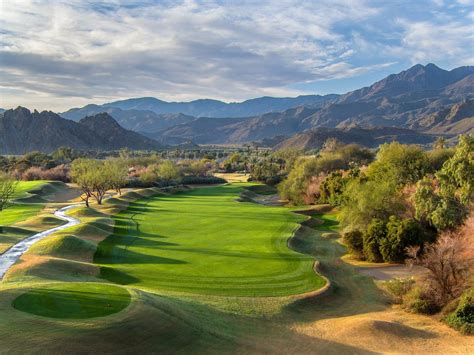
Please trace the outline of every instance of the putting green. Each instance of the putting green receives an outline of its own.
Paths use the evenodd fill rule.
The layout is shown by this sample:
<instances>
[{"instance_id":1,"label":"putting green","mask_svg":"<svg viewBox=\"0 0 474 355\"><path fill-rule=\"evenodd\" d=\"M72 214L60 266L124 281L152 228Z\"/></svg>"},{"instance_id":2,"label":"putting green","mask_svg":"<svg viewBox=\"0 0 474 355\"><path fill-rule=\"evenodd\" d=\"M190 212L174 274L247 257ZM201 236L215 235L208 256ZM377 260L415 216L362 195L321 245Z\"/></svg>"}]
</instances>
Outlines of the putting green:
<instances>
[{"instance_id":1,"label":"putting green","mask_svg":"<svg viewBox=\"0 0 474 355\"><path fill-rule=\"evenodd\" d=\"M178 291L203 294L239 296L283 296L303 293L323 287L325 281L313 272L313 258L288 249L287 240L305 218L282 207L271 207L250 203L241 203L236 201L244 185L235 184L222 186L203 188L167 196L157 196L137 201L126 210L115 217L116 223L114 234L100 243L94 261L101 265L101 277L120 284L130 284L148 289Z\"/></svg>"},{"instance_id":2,"label":"putting green","mask_svg":"<svg viewBox=\"0 0 474 355\"><path fill-rule=\"evenodd\" d=\"M106 316L120 311L129 305L131 298L129 292L125 289L121 287L103 284L83 283L62 283L33 289L17 297L13 302L13 307L18 310L36 315L54 318L73 319L81 319Z\"/></svg>"}]
</instances>

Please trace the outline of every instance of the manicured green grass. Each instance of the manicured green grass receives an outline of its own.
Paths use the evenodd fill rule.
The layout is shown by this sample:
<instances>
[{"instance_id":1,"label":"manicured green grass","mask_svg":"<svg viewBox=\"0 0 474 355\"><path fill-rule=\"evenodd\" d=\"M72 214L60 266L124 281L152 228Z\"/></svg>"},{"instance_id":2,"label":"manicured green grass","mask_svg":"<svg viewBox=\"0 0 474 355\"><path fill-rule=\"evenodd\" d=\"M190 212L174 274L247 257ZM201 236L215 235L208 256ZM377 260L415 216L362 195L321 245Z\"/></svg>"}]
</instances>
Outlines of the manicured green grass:
<instances>
[{"instance_id":1,"label":"manicured green grass","mask_svg":"<svg viewBox=\"0 0 474 355\"><path fill-rule=\"evenodd\" d=\"M6 209L0 212L0 225L7 226L27 219L36 216L43 206L42 204L18 203L14 203ZM12 199L24 198L29 196L28 191L34 190L39 188L48 183L47 181L20 181L17 185L15 192Z\"/></svg>"},{"instance_id":2,"label":"manicured green grass","mask_svg":"<svg viewBox=\"0 0 474 355\"><path fill-rule=\"evenodd\" d=\"M287 247L287 241L304 217L290 212L287 208L262 206L254 203L241 203L236 201L245 184L203 188L168 196L158 196L133 202L128 209L116 216L115 233L99 244L94 262L101 264L101 276L113 282L157 290L165 290L204 294L238 296L283 296L302 293L318 289L324 285L324 280L315 274L312 268L314 259L293 251Z\"/></svg>"},{"instance_id":3,"label":"manicured green grass","mask_svg":"<svg viewBox=\"0 0 474 355\"><path fill-rule=\"evenodd\" d=\"M33 204L15 203L4 210L0 212L0 225L6 226L14 224L32 217L36 216L43 207L43 204Z\"/></svg>"},{"instance_id":4,"label":"manicured green grass","mask_svg":"<svg viewBox=\"0 0 474 355\"><path fill-rule=\"evenodd\" d=\"M36 181L21 181L17 184L14 195L13 194L13 199L23 198L28 196L30 191L38 189L47 184L48 184L48 181L43 180L40 180Z\"/></svg>"},{"instance_id":5,"label":"manicured green grass","mask_svg":"<svg viewBox=\"0 0 474 355\"><path fill-rule=\"evenodd\" d=\"M62 283L49 286L35 288L17 297L13 302L13 307L18 310L36 315L54 318L73 319L81 319L104 316L119 312L129 305L131 299L130 294L126 289L116 286L93 283Z\"/></svg>"}]
</instances>

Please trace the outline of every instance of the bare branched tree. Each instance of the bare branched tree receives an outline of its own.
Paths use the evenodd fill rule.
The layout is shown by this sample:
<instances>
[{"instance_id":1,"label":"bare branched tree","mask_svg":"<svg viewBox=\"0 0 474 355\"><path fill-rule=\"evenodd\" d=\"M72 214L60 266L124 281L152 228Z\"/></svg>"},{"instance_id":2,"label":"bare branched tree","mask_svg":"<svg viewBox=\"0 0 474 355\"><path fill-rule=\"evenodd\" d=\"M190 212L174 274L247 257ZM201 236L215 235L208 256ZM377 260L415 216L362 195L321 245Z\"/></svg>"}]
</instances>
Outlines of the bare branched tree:
<instances>
[{"instance_id":1,"label":"bare branched tree","mask_svg":"<svg viewBox=\"0 0 474 355\"><path fill-rule=\"evenodd\" d=\"M5 173L0 173L0 211L4 210L5 209L10 206L11 202L11 199L15 191L17 185L17 181L11 176Z\"/></svg>"},{"instance_id":2,"label":"bare branched tree","mask_svg":"<svg viewBox=\"0 0 474 355\"><path fill-rule=\"evenodd\" d=\"M0 173L0 212L7 208L11 205L11 199L15 191L17 185L17 181L11 175L4 173ZM0 232L4 231L0 224Z\"/></svg>"},{"instance_id":3,"label":"bare branched tree","mask_svg":"<svg viewBox=\"0 0 474 355\"><path fill-rule=\"evenodd\" d=\"M436 302L441 306L460 296L463 291L469 286L469 281L474 263L474 246L470 237L459 232L447 232L442 234L435 243L425 246L423 253L420 253L420 247L411 247L406 250L410 258L408 262L425 267L429 271L425 280L425 285L431 290L433 295L436 295Z\"/></svg>"}]
</instances>

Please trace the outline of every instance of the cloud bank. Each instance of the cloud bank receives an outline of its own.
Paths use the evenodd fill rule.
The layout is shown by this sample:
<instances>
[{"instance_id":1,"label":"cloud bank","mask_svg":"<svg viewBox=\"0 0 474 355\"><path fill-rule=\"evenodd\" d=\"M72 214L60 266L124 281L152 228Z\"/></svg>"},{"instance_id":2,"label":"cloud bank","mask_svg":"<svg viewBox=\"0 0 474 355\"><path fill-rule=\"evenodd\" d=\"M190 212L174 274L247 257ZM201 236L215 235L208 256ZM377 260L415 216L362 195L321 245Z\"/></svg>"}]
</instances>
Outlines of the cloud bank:
<instances>
[{"instance_id":1,"label":"cloud bank","mask_svg":"<svg viewBox=\"0 0 474 355\"><path fill-rule=\"evenodd\" d=\"M3 0L0 6L0 107L26 106L61 110L72 106L138 96L152 96L168 100L188 100L207 97L230 101L265 95L284 96L311 92L312 83L347 78L362 82L366 73L394 70L400 66L429 61L450 66L473 64L473 3L467 0L452 1L432 0L411 1L343 0L301 1L286 0L272 1L74 1Z\"/></svg>"}]
</instances>

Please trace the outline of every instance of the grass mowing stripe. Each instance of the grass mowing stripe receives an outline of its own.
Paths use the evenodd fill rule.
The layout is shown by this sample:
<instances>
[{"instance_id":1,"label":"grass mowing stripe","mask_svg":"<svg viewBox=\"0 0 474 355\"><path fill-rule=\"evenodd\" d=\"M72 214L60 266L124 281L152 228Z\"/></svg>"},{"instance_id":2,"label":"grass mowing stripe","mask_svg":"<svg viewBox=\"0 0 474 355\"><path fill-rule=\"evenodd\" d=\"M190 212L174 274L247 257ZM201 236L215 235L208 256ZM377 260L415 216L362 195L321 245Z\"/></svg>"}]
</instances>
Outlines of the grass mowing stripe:
<instances>
[{"instance_id":1,"label":"grass mowing stripe","mask_svg":"<svg viewBox=\"0 0 474 355\"><path fill-rule=\"evenodd\" d=\"M161 195L133 202L127 210L115 216L116 222L114 234L100 243L94 261L102 266L101 274L104 279L123 284L130 284L148 289L178 291L207 294L238 296L284 296L312 291L324 286L324 280L313 273L313 258L289 250L287 240L305 217L290 212L287 208L264 206L252 203L241 203L236 201L245 184L203 188L168 196Z\"/></svg>"}]
</instances>

